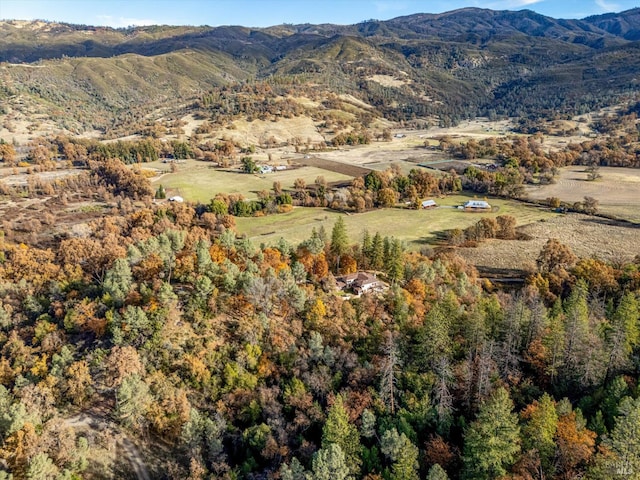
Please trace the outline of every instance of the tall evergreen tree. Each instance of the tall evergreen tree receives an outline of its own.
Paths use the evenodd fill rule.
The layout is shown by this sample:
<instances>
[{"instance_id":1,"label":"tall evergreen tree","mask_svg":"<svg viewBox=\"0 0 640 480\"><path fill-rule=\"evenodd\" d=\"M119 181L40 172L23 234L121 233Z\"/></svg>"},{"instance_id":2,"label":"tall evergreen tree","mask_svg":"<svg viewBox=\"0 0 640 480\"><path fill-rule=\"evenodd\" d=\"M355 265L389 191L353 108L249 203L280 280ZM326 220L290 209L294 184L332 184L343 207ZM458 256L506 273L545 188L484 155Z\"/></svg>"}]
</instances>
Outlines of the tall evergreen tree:
<instances>
[{"instance_id":1,"label":"tall evergreen tree","mask_svg":"<svg viewBox=\"0 0 640 480\"><path fill-rule=\"evenodd\" d=\"M426 480L450 480L445 470L438 464L434 464L429 470L427 475Z\"/></svg>"},{"instance_id":2,"label":"tall evergreen tree","mask_svg":"<svg viewBox=\"0 0 640 480\"><path fill-rule=\"evenodd\" d=\"M349 417L345 408L342 396L338 395L335 400L329 411L327 419L323 429L322 442L322 448L327 449L331 444L335 444L339 446L346 460L350 473L357 476L362 462L360 456L361 447L360 440L360 436L356 425L350 422Z\"/></svg>"},{"instance_id":3,"label":"tall evergreen tree","mask_svg":"<svg viewBox=\"0 0 640 480\"><path fill-rule=\"evenodd\" d=\"M369 268L371 261L373 245L373 240L366 228L363 233L363 238L361 250L361 264L365 269Z\"/></svg>"},{"instance_id":4,"label":"tall evergreen tree","mask_svg":"<svg viewBox=\"0 0 640 480\"><path fill-rule=\"evenodd\" d=\"M118 306L122 305L132 285L132 273L127 260L123 258L117 258L114 262L112 267L107 271L103 285L105 293L109 294L113 302Z\"/></svg>"},{"instance_id":5,"label":"tall evergreen tree","mask_svg":"<svg viewBox=\"0 0 640 480\"><path fill-rule=\"evenodd\" d=\"M627 292L622 298L617 308L611 317L606 337L606 343L608 354L607 377L628 364L630 360L630 355L635 347L640 344L640 312L638 301L633 293Z\"/></svg>"},{"instance_id":6,"label":"tall evergreen tree","mask_svg":"<svg viewBox=\"0 0 640 480\"><path fill-rule=\"evenodd\" d=\"M417 448L404 433L399 434L397 430L394 428L385 432L381 440L381 451L393 462L390 477L393 480L418 480L418 456L419 452Z\"/></svg>"},{"instance_id":7,"label":"tall evergreen tree","mask_svg":"<svg viewBox=\"0 0 640 480\"><path fill-rule=\"evenodd\" d=\"M573 380L579 380L584 367L587 356L594 353L589 351L588 347L589 327L589 317L587 297L588 297L588 287L584 279L579 279L568 298L564 303L565 321L564 374L564 379L568 381Z\"/></svg>"},{"instance_id":8,"label":"tall evergreen tree","mask_svg":"<svg viewBox=\"0 0 640 480\"><path fill-rule=\"evenodd\" d=\"M385 267L388 277L392 282L396 282L402 279L404 273L403 254L404 251L401 240L393 238L389 242L389 246L385 258Z\"/></svg>"},{"instance_id":9,"label":"tall evergreen tree","mask_svg":"<svg viewBox=\"0 0 640 480\"><path fill-rule=\"evenodd\" d=\"M640 478L640 397L634 400L629 397L625 397L622 401L619 407L620 414L616 419L615 426L611 434L609 445L614 455L607 461L611 478Z\"/></svg>"},{"instance_id":10,"label":"tall evergreen tree","mask_svg":"<svg viewBox=\"0 0 640 480\"><path fill-rule=\"evenodd\" d=\"M507 391L503 388L498 388L486 403L481 406L477 418L466 431L463 457L464 467L463 475L465 479L474 480L489 480L505 475L511 465L515 462L520 451L520 429L518 422L517 415L513 413L513 403Z\"/></svg>"},{"instance_id":11,"label":"tall evergreen tree","mask_svg":"<svg viewBox=\"0 0 640 480\"><path fill-rule=\"evenodd\" d=\"M372 243L370 259L370 265L372 269L379 270L384 267L384 241L380 233L376 232L372 240Z\"/></svg>"},{"instance_id":12,"label":"tall evergreen tree","mask_svg":"<svg viewBox=\"0 0 640 480\"><path fill-rule=\"evenodd\" d=\"M335 443L331 443L319 450L315 455L312 462L312 466L313 472L311 478L314 480L344 480L349 478L350 469L344 453L339 445Z\"/></svg>"},{"instance_id":13,"label":"tall evergreen tree","mask_svg":"<svg viewBox=\"0 0 640 480\"><path fill-rule=\"evenodd\" d=\"M525 409L521 416L527 421L522 429L522 443L524 451L533 452L540 462L540 467L545 475L551 478L553 471L553 461L556 447L554 439L558 425L558 415L556 410L555 403L549 395L545 393L538 402L536 401Z\"/></svg>"},{"instance_id":14,"label":"tall evergreen tree","mask_svg":"<svg viewBox=\"0 0 640 480\"><path fill-rule=\"evenodd\" d=\"M121 424L128 428L139 429L145 424L144 416L151 401L151 398L148 385L136 374L125 377L116 395L116 410L115 414Z\"/></svg>"},{"instance_id":15,"label":"tall evergreen tree","mask_svg":"<svg viewBox=\"0 0 640 480\"><path fill-rule=\"evenodd\" d=\"M332 230L330 250L336 259L336 273L339 273L340 263L341 256L345 254L349 245L349 241L343 217L339 216Z\"/></svg>"}]
</instances>

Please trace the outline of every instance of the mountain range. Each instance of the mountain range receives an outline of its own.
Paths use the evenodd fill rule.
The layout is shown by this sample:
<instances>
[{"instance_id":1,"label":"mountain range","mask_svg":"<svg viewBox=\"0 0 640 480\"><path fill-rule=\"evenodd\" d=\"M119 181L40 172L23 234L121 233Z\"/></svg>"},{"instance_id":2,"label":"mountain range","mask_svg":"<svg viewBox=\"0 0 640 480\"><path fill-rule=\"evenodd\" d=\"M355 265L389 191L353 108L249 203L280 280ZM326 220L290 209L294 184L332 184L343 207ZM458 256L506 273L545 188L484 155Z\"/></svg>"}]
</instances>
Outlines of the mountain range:
<instances>
[{"instance_id":1,"label":"mountain range","mask_svg":"<svg viewBox=\"0 0 640 480\"><path fill-rule=\"evenodd\" d=\"M384 21L370 20L353 25L279 25L266 28L187 26L152 26L123 29L33 21L6 20L0 23L0 114L7 119L36 117L50 120L74 133L94 129L104 132L157 118L197 111L201 115L213 115L217 104L204 108L202 99L245 85L269 83L275 96L296 98L307 96L347 95L367 104L366 114L400 122L423 118L447 124L478 115L527 117L569 115L587 111L635 96L640 86L640 8L575 20L554 19L528 10L514 12L467 8L440 14L417 14Z\"/></svg>"}]
</instances>

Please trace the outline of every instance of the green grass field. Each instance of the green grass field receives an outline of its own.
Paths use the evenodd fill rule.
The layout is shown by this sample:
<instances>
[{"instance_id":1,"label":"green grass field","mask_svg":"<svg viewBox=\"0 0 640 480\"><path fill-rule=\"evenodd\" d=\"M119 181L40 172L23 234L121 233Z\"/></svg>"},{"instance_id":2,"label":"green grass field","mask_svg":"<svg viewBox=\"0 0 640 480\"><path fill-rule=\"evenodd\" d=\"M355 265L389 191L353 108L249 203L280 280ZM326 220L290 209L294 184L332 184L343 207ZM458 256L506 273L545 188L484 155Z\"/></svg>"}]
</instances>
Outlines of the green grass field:
<instances>
[{"instance_id":1,"label":"green grass field","mask_svg":"<svg viewBox=\"0 0 640 480\"><path fill-rule=\"evenodd\" d=\"M271 190L275 181L280 181L283 189L293 189L294 180L301 177L309 184L313 184L317 176L323 176L327 182L342 181L350 181L352 177L313 167L304 167L264 174L248 174L211 168L208 163L189 160L179 165L177 173L166 173L161 177L153 180L154 188L162 184L167 191L168 196L179 195L189 201L206 203L218 193L241 193L248 199L257 198L256 192L263 190ZM170 165L158 162L146 163L143 168L169 172Z\"/></svg>"},{"instance_id":2,"label":"green grass field","mask_svg":"<svg viewBox=\"0 0 640 480\"><path fill-rule=\"evenodd\" d=\"M495 211L484 213L472 213L452 208L473 197L462 195L453 195L437 200L441 208L426 210L413 210L397 208L375 210L363 213L347 215L325 209L296 207L291 213L253 218L236 218L238 234L245 234L256 244L274 245L281 237L296 245L308 238L313 228L319 229L323 225L329 236L338 216L343 216L352 243L359 242L365 229L372 233L379 232L383 235L394 236L407 242L407 247L411 250L416 250L425 244L434 244L437 240L437 233L454 228L466 228L485 216L494 217L507 214L516 217L518 226L528 224L552 217L556 214L544 209L513 201L498 199L488 199Z\"/></svg>"}]
</instances>

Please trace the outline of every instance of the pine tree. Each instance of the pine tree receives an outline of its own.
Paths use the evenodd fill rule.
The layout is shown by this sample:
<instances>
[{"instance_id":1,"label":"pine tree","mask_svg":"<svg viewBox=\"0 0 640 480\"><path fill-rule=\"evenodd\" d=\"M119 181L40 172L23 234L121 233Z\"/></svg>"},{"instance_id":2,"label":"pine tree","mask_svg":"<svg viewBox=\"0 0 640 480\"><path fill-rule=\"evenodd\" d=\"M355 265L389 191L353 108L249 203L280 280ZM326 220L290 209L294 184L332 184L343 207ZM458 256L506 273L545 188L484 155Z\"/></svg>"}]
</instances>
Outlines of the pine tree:
<instances>
[{"instance_id":1,"label":"pine tree","mask_svg":"<svg viewBox=\"0 0 640 480\"><path fill-rule=\"evenodd\" d=\"M419 355L420 367L424 369L432 369L438 364L442 358L449 358L452 348L452 344L450 336L451 324L451 320L446 309L440 301L433 305L425 317L423 327L418 331L417 339L419 343L417 347L417 354Z\"/></svg>"},{"instance_id":2,"label":"pine tree","mask_svg":"<svg viewBox=\"0 0 640 480\"><path fill-rule=\"evenodd\" d=\"M390 479L395 480L418 480L418 456L419 452L417 447L410 441L404 433L398 434L397 430L395 428L385 431L381 441L381 451L393 462Z\"/></svg>"},{"instance_id":3,"label":"pine tree","mask_svg":"<svg viewBox=\"0 0 640 480\"><path fill-rule=\"evenodd\" d=\"M372 238L367 230L364 230L363 234L363 238L361 250L361 263L364 269L369 268L371 261L373 246L373 242Z\"/></svg>"},{"instance_id":4,"label":"pine tree","mask_svg":"<svg viewBox=\"0 0 640 480\"><path fill-rule=\"evenodd\" d=\"M379 270L383 268L384 264L384 242L382 237L377 231L373 238L372 243L370 261L370 265L372 269Z\"/></svg>"},{"instance_id":5,"label":"pine tree","mask_svg":"<svg viewBox=\"0 0 640 480\"><path fill-rule=\"evenodd\" d=\"M606 337L606 341L608 353L607 377L629 363L633 348L640 344L640 317L638 301L633 293L628 292L622 298L610 321L609 328Z\"/></svg>"},{"instance_id":6,"label":"pine tree","mask_svg":"<svg viewBox=\"0 0 640 480\"><path fill-rule=\"evenodd\" d=\"M438 464L434 464L429 470L427 475L426 480L450 480L445 470Z\"/></svg>"},{"instance_id":7,"label":"pine tree","mask_svg":"<svg viewBox=\"0 0 640 480\"><path fill-rule=\"evenodd\" d=\"M338 395L335 400L329 411L327 419L323 429L322 442L322 448L326 449L332 444L338 445L346 460L350 474L357 476L360 470L361 462L360 454L361 448L359 432L356 426L349 419L342 396Z\"/></svg>"},{"instance_id":8,"label":"pine tree","mask_svg":"<svg viewBox=\"0 0 640 480\"><path fill-rule=\"evenodd\" d=\"M584 280L580 278L574 287L570 295L564 303L565 321L564 375L565 380L579 379L583 371L587 356L594 353L589 351L588 347L589 325L589 317L587 297L588 295L588 286Z\"/></svg>"},{"instance_id":9,"label":"pine tree","mask_svg":"<svg viewBox=\"0 0 640 480\"><path fill-rule=\"evenodd\" d=\"M343 217L339 216L332 230L330 250L336 259L336 273L339 273L340 263L341 256L345 254L349 246L349 242Z\"/></svg>"},{"instance_id":10,"label":"pine tree","mask_svg":"<svg viewBox=\"0 0 640 480\"><path fill-rule=\"evenodd\" d=\"M402 279L404 272L403 255L404 249L400 240L393 237L389 242L389 246L385 258L385 267L388 277L392 282L396 282Z\"/></svg>"},{"instance_id":11,"label":"pine tree","mask_svg":"<svg viewBox=\"0 0 640 480\"><path fill-rule=\"evenodd\" d=\"M546 369L545 373L550 377L552 383L555 382L561 371L564 363L564 340L565 336L564 317L562 310L560 299L557 299L549 314L548 319L548 327L543 339L543 344L547 351L546 360Z\"/></svg>"},{"instance_id":12,"label":"pine tree","mask_svg":"<svg viewBox=\"0 0 640 480\"><path fill-rule=\"evenodd\" d=\"M498 388L486 403L481 406L477 418L466 431L463 457L464 465L464 478L471 480L489 480L505 475L511 465L515 462L520 451L520 429L518 422L517 415L512 412L513 404L507 391L503 388Z\"/></svg>"},{"instance_id":13,"label":"pine tree","mask_svg":"<svg viewBox=\"0 0 640 480\"><path fill-rule=\"evenodd\" d=\"M118 306L122 305L132 286L132 273L127 260L122 258L118 258L114 262L112 267L107 271L103 285L104 292L110 295L112 301Z\"/></svg>"},{"instance_id":14,"label":"pine tree","mask_svg":"<svg viewBox=\"0 0 640 480\"><path fill-rule=\"evenodd\" d=\"M311 479L315 480L344 480L348 478L351 470L345 455L340 446L335 443L330 443L319 450L315 455L312 462L312 469L313 471Z\"/></svg>"},{"instance_id":15,"label":"pine tree","mask_svg":"<svg viewBox=\"0 0 640 480\"><path fill-rule=\"evenodd\" d=\"M133 429L139 429L144 423L144 416L151 401L148 385L136 374L125 377L116 394L116 410L115 415L123 426Z\"/></svg>"},{"instance_id":16,"label":"pine tree","mask_svg":"<svg viewBox=\"0 0 640 480\"><path fill-rule=\"evenodd\" d=\"M158 199L165 199L166 197L166 192L164 186L161 184L158 188L155 193L155 198Z\"/></svg>"},{"instance_id":17,"label":"pine tree","mask_svg":"<svg viewBox=\"0 0 640 480\"><path fill-rule=\"evenodd\" d=\"M40 452L30 459L26 474L26 478L30 480L53 480L58 478L59 472L58 468L53 462L53 461L46 453Z\"/></svg>"},{"instance_id":18,"label":"pine tree","mask_svg":"<svg viewBox=\"0 0 640 480\"><path fill-rule=\"evenodd\" d=\"M640 475L640 397L634 400L629 397L625 397L622 401L619 408L620 415L616 419L615 426L611 434L609 445L614 454L609 463L611 478L638 478Z\"/></svg>"},{"instance_id":19,"label":"pine tree","mask_svg":"<svg viewBox=\"0 0 640 480\"><path fill-rule=\"evenodd\" d=\"M307 474L299 460L294 456L289 464L283 463L280 469L280 478L283 480L307 480Z\"/></svg>"},{"instance_id":20,"label":"pine tree","mask_svg":"<svg viewBox=\"0 0 640 480\"><path fill-rule=\"evenodd\" d=\"M551 477L553 472L553 461L556 447L554 439L558 425L558 415L556 411L555 403L551 397L545 393L540 400L535 402L527 407L521 415L527 421L522 430L522 443L524 451L536 451L540 461L540 465L547 476Z\"/></svg>"}]
</instances>

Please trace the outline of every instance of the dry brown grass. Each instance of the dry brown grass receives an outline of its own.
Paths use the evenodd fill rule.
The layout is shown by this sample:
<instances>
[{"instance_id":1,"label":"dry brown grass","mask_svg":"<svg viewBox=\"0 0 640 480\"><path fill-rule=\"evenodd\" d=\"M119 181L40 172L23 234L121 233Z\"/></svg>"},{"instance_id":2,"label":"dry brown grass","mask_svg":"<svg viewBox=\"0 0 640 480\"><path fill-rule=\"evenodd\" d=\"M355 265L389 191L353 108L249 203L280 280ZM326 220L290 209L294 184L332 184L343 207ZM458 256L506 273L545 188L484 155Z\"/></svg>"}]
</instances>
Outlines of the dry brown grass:
<instances>
[{"instance_id":1,"label":"dry brown grass","mask_svg":"<svg viewBox=\"0 0 640 480\"><path fill-rule=\"evenodd\" d=\"M530 240L490 240L482 243L476 248L462 248L457 251L469 262L477 266L494 269L506 269L519 270L533 268L540 251L549 238L557 238L560 242L569 246L576 255L583 258L594 256L607 261L616 262L633 260L634 256L640 254L640 228L629 225L624 226L620 223L601 218L578 214L568 214L523 226L517 230L529 236Z\"/></svg>"},{"instance_id":2,"label":"dry brown grass","mask_svg":"<svg viewBox=\"0 0 640 480\"><path fill-rule=\"evenodd\" d=\"M640 222L640 169L609 167L602 167L599 171L601 178L594 181L587 181L587 173L584 166L573 166L563 168L555 184L542 186L528 187L527 192L529 198L536 200L543 200L550 197L555 197L570 203L582 201L585 196L593 197L599 201L599 211L621 218L633 221Z\"/></svg>"}]
</instances>

